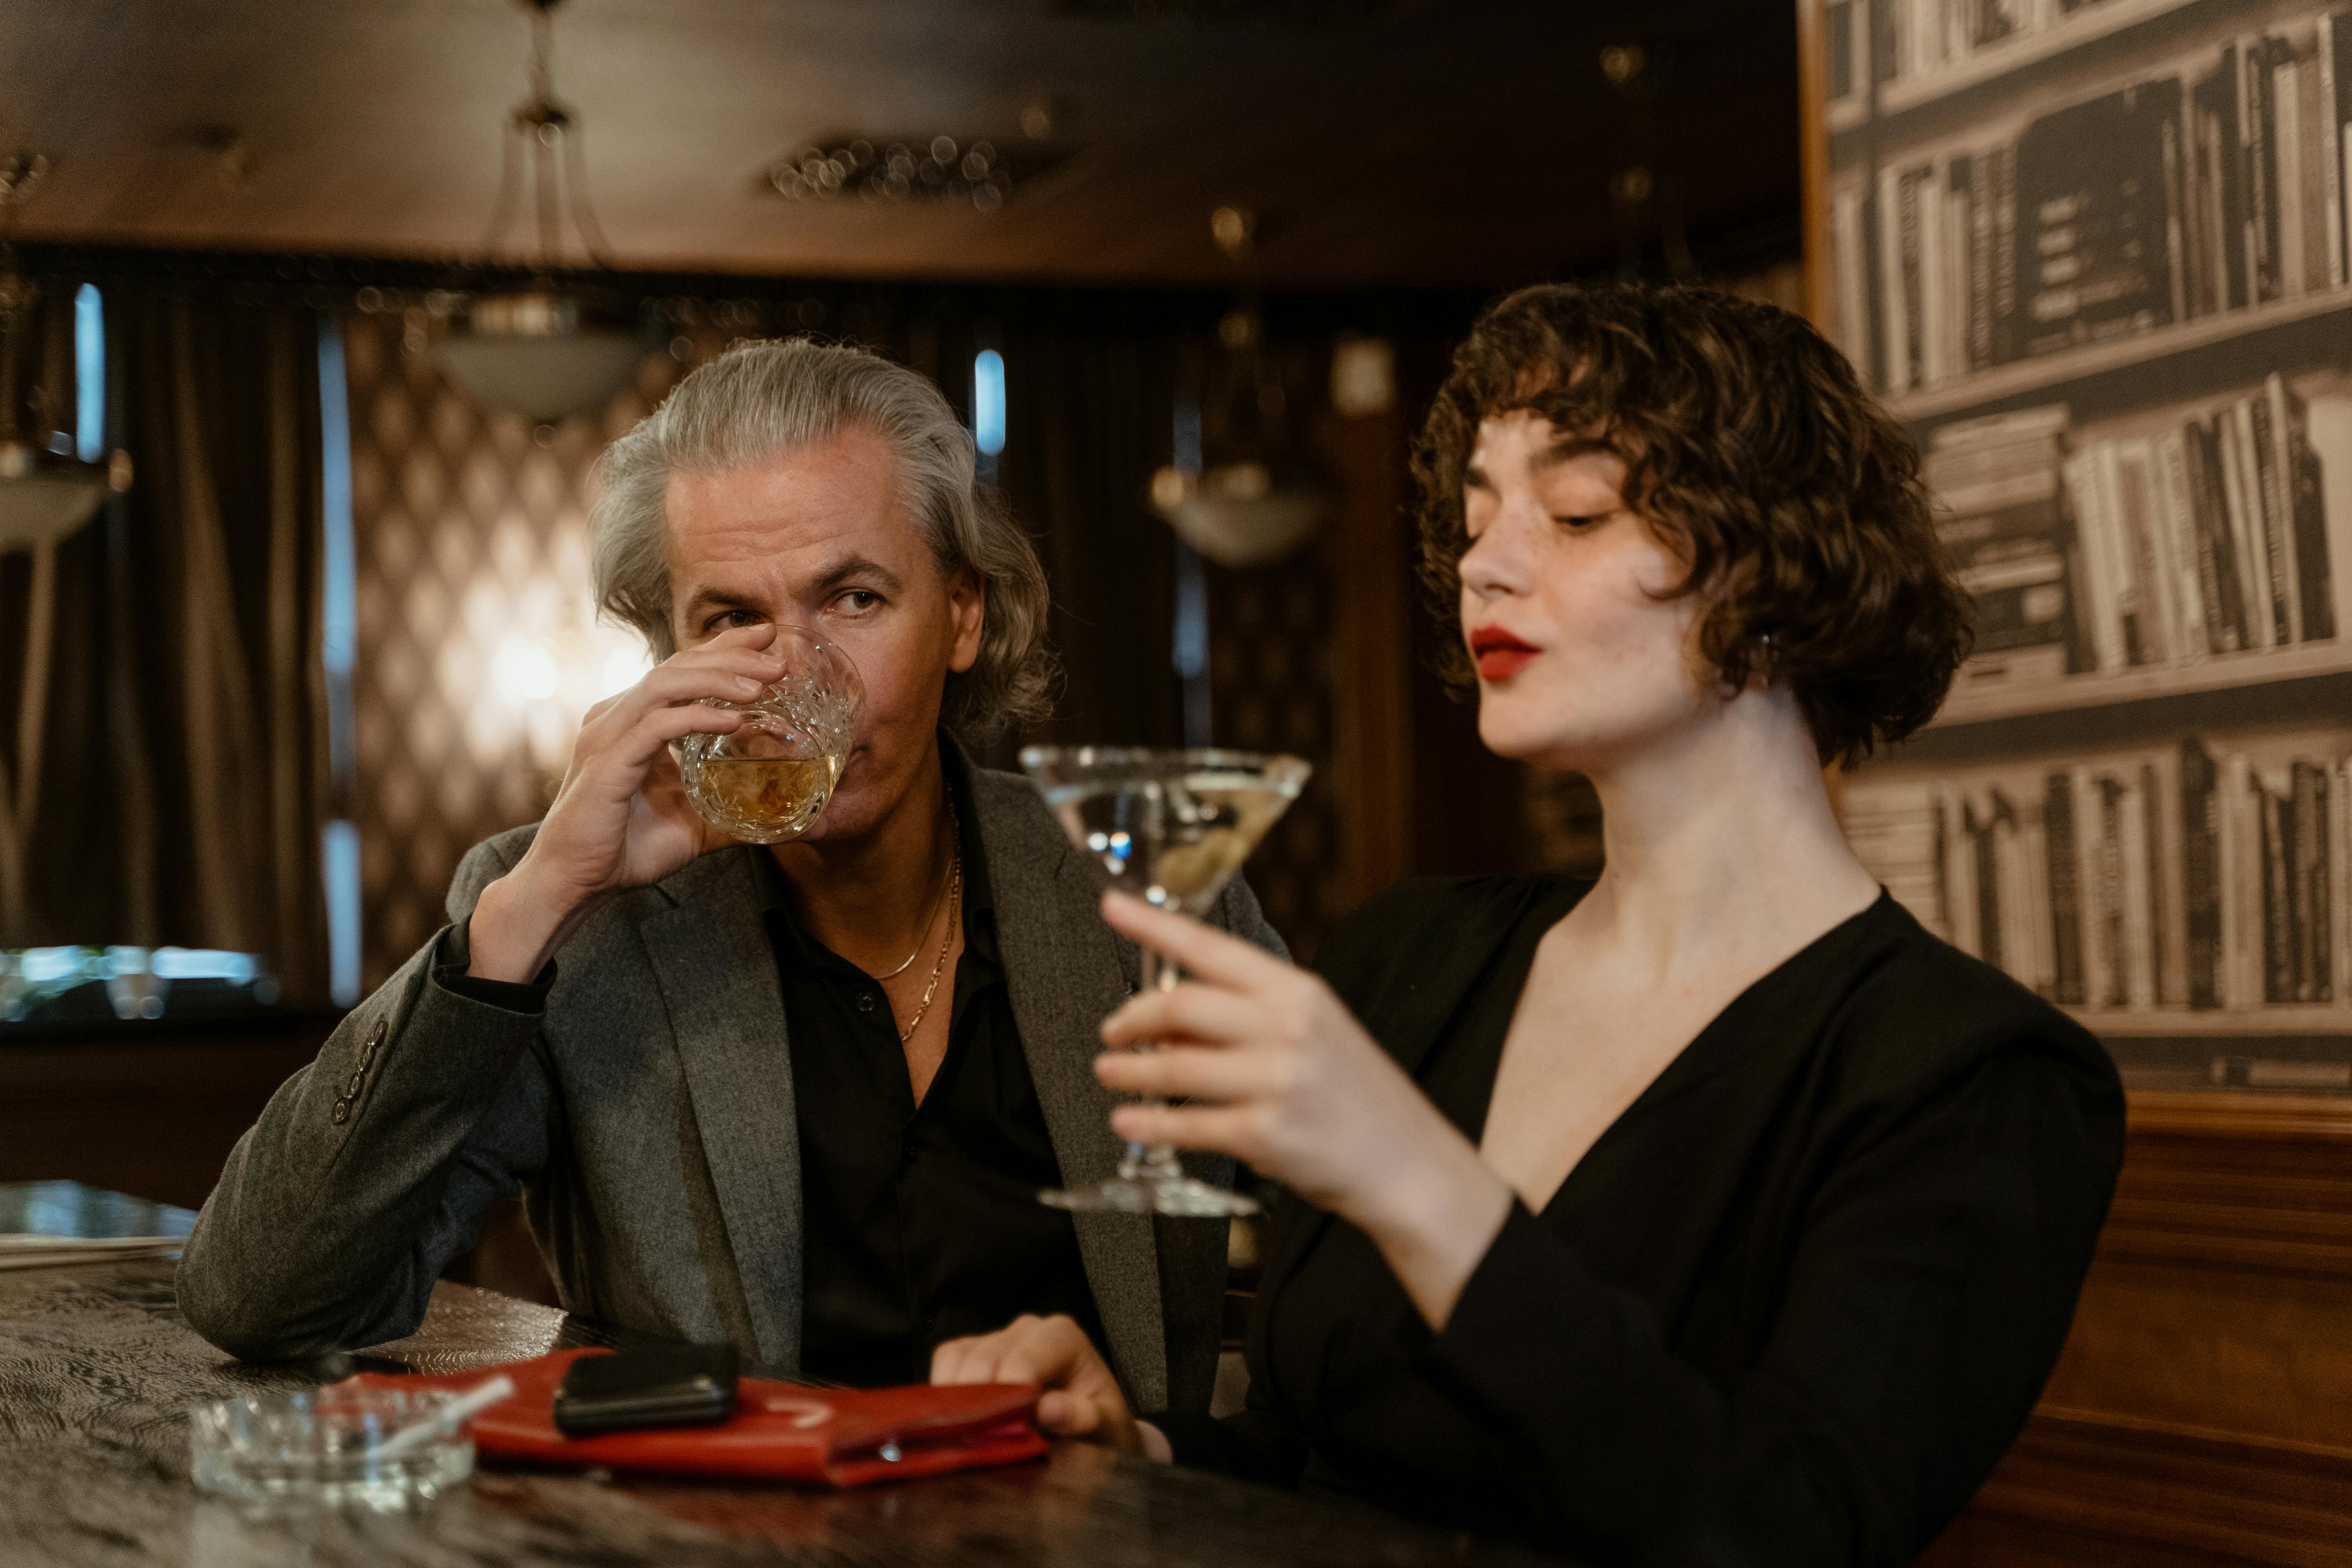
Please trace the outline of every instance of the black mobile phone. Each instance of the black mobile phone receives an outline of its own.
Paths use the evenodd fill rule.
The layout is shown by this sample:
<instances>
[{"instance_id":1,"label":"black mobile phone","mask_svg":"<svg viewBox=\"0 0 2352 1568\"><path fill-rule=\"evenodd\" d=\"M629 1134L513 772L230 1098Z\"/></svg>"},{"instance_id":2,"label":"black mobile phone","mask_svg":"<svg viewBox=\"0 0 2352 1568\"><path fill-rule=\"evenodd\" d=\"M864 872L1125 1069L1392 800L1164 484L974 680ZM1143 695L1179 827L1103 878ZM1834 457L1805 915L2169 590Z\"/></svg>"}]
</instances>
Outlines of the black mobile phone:
<instances>
[{"instance_id":1,"label":"black mobile phone","mask_svg":"<svg viewBox=\"0 0 2352 1568\"><path fill-rule=\"evenodd\" d=\"M572 1364L553 1399L554 1426L568 1437L620 1430L710 1425L727 1420L735 1410L739 1363L733 1346L719 1344L625 1351L611 1354L584 1356Z\"/></svg>"}]
</instances>

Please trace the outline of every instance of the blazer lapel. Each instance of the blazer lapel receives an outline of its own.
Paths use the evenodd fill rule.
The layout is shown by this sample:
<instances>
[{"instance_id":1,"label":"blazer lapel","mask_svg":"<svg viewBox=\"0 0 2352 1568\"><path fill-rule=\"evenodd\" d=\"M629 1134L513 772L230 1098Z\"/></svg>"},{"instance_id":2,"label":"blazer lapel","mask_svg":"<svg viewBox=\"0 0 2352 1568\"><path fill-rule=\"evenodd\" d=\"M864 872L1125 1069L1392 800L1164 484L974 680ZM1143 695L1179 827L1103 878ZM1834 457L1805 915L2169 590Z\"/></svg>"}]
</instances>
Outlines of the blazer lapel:
<instances>
[{"instance_id":1,"label":"blazer lapel","mask_svg":"<svg viewBox=\"0 0 2352 1568\"><path fill-rule=\"evenodd\" d=\"M1024 779L972 767L967 769L996 908L997 931L1013 1016L1065 1184L1082 1187L1115 1173L1125 1145L1108 1130L1108 1116L1119 1098L1098 1083L1092 1070L1101 1020L1126 1000L1132 987L1123 945L1098 917L1097 888L1052 816ZM1152 1222L1142 1215L1075 1214L1079 1247L1116 1369L1136 1409L1162 1409L1167 1400L1167 1360L1157 1245Z\"/></svg>"},{"instance_id":2,"label":"blazer lapel","mask_svg":"<svg viewBox=\"0 0 2352 1568\"><path fill-rule=\"evenodd\" d=\"M705 854L658 885L674 903L640 921L640 931L667 1007L711 1177L743 1289L762 1367L791 1373L799 1368L803 1303L802 1196L793 1084L774 956L762 926L748 855L763 851L747 848Z\"/></svg>"}]
</instances>

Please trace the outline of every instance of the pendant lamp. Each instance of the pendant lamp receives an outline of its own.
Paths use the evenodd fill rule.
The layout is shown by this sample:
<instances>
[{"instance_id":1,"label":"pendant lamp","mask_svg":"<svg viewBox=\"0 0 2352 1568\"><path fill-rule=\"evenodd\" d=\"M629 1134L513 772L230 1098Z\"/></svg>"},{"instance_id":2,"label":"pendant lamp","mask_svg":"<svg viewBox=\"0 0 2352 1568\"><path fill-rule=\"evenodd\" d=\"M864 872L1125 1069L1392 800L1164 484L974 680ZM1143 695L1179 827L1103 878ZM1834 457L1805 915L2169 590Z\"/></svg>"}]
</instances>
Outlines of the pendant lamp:
<instances>
[{"instance_id":1,"label":"pendant lamp","mask_svg":"<svg viewBox=\"0 0 2352 1568\"><path fill-rule=\"evenodd\" d=\"M0 160L0 552L34 549L68 536L87 521L110 489L128 489L129 460L119 452L114 462L83 462L36 442L24 432L18 372L25 333L38 299L38 287L17 271L12 242L17 209L47 171L45 158L20 153ZM47 398L37 392L35 400L47 407Z\"/></svg>"},{"instance_id":2,"label":"pendant lamp","mask_svg":"<svg viewBox=\"0 0 2352 1568\"><path fill-rule=\"evenodd\" d=\"M1211 459L1201 472L1171 464L1153 474L1150 495L1151 507L1185 542L1209 561L1233 569L1266 565L1295 552L1314 537L1329 510L1329 495L1311 466L1293 447L1281 374L1265 345L1254 280L1245 278L1240 305L1220 320L1217 338L1224 353L1213 362L1202 397L1202 454ZM1258 220L1248 209L1223 207L1212 216L1212 237L1232 260L1246 268L1254 252Z\"/></svg>"},{"instance_id":3,"label":"pendant lamp","mask_svg":"<svg viewBox=\"0 0 2352 1568\"><path fill-rule=\"evenodd\" d=\"M608 271L614 266L587 201L578 117L553 95L551 63L552 14L562 0L522 0L532 20L531 95L511 113L504 137L499 194L482 248L485 261L495 258L525 184L537 218L538 249L531 281L521 289L473 294L460 310L452 331L435 344L435 354L448 374L482 401L543 425L599 409L633 381L647 347L625 305L600 291L557 279L562 216L567 211L591 263Z\"/></svg>"}]
</instances>

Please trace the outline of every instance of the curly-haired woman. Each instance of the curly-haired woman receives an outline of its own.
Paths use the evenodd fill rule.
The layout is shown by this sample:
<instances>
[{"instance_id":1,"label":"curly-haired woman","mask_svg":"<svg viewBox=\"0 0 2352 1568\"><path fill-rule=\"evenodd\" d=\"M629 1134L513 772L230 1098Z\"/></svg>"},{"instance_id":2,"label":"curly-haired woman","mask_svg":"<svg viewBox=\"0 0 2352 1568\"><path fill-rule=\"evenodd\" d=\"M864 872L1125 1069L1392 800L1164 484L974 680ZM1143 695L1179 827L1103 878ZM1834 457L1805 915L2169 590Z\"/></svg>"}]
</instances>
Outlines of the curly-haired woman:
<instances>
[{"instance_id":1,"label":"curly-haired woman","mask_svg":"<svg viewBox=\"0 0 2352 1568\"><path fill-rule=\"evenodd\" d=\"M2038 997L1933 937L1874 883L1843 841L1822 776L1928 720L1968 647L1968 604L1939 554L1913 449L1830 346L1794 315L1705 290L1532 288L1491 308L1461 350L1419 443L1423 575L1461 637L1447 660L1476 682L1481 738L1499 754L1590 774L1605 809L1606 868L1593 882L1540 876L1408 882L1372 900L1325 947L1319 979L1181 918L1112 900L1112 924L1179 960L1194 981L1114 1014L1104 1040L1168 1047L1099 1059L1105 1084L1184 1102L1116 1112L1120 1133L1234 1156L1286 1184L1250 1333L1248 1409L1227 1419L1131 1416L1081 1333L1049 1318L940 1347L936 1378L1045 1380L1044 1419L1061 1431L1610 1561L1819 1564L1909 1562L1961 1508L2021 1426L2063 1342L2121 1158L2122 1095L2097 1042Z\"/></svg>"}]
</instances>

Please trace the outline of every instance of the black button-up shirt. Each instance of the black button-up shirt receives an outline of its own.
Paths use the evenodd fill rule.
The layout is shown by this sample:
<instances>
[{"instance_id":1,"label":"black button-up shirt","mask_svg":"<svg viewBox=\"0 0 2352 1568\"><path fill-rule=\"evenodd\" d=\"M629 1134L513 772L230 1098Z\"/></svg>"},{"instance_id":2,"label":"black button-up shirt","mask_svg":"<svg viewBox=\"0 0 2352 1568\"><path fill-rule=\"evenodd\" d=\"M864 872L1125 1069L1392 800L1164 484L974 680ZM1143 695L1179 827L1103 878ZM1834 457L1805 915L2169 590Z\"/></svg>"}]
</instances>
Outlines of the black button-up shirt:
<instances>
[{"instance_id":1,"label":"black button-up shirt","mask_svg":"<svg viewBox=\"0 0 2352 1568\"><path fill-rule=\"evenodd\" d=\"M943 742L962 845L964 944L945 1004L951 1007L948 1052L919 1107L915 1101L895 1018L880 984L799 929L772 856L756 855L761 904L777 962L793 1074L801 1159L804 1270L802 1376L865 1387L928 1381L931 1351L944 1340L997 1330L1023 1312L1070 1314L1100 1347L1104 1340L1069 1214L1040 1205L1036 1193L1062 1180L1009 1002L982 842L952 745ZM915 963L926 974L938 952L929 947Z\"/></svg>"}]
</instances>

